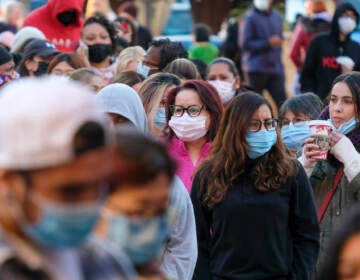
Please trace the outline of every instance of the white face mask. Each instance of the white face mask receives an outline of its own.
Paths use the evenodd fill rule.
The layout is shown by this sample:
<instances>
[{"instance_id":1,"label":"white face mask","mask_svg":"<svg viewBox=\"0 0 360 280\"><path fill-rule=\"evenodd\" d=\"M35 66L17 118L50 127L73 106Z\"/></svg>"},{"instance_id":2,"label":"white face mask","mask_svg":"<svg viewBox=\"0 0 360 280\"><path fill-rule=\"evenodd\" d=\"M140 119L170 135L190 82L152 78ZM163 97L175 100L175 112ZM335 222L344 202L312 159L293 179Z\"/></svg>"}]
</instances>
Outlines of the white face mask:
<instances>
[{"instance_id":1,"label":"white face mask","mask_svg":"<svg viewBox=\"0 0 360 280\"><path fill-rule=\"evenodd\" d=\"M340 32L346 35L350 34L356 27L356 21L352 18L347 16L343 16L338 19L338 23Z\"/></svg>"},{"instance_id":2,"label":"white face mask","mask_svg":"<svg viewBox=\"0 0 360 280\"><path fill-rule=\"evenodd\" d=\"M215 87L218 92L223 104L227 104L234 96L235 94L235 90L233 90L233 86L234 82L230 83L232 82L217 80L212 80L208 82Z\"/></svg>"},{"instance_id":3,"label":"white face mask","mask_svg":"<svg viewBox=\"0 0 360 280\"><path fill-rule=\"evenodd\" d=\"M197 140L206 135L207 131L206 126L206 117L202 116L190 117L185 111L182 117L178 117L172 116L169 122L170 127L179 139L185 142L191 142Z\"/></svg>"},{"instance_id":4,"label":"white face mask","mask_svg":"<svg viewBox=\"0 0 360 280\"><path fill-rule=\"evenodd\" d=\"M261 11L265 11L269 9L270 8L270 4L268 0L254 0L253 5L254 3L255 8L256 8Z\"/></svg>"}]
</instances>

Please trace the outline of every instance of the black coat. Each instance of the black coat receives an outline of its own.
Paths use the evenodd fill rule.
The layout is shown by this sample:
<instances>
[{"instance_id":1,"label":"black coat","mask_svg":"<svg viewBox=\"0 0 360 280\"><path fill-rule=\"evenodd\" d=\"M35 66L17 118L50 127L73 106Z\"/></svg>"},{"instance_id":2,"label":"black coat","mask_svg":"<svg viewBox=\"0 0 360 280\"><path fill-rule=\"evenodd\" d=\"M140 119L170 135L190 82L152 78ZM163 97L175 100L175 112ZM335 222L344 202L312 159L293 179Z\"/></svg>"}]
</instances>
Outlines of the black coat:
<instances>
[{"instance_id":1,"label":"black coat","mask_svg":"<svg viewBox=\"0 0 360 280\"><path fill-rule=\"evenodd\" d=\"M297 163L295 174L281 187L264 192L256 190L248 170L238 177L228 189L225 198L210 210L202 201L204 195L200 190L206 189L206 185L200 187L198 174L194 180L191 195L196 220L198 244L198 258L194 278L199 280L232 279L242 280L269 279L298 279L305 280L310 279L317 260L319 245L319 229L311 186L303 168Z\"/></svg>"}]
</instances>

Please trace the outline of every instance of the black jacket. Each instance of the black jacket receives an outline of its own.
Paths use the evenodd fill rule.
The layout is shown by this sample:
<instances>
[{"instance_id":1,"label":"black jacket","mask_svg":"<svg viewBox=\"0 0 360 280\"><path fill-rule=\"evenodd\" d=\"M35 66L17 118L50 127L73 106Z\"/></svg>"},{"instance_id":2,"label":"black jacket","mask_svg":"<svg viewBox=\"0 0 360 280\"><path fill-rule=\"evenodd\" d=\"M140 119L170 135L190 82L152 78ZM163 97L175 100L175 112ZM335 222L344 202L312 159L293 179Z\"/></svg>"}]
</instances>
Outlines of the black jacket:
<instances>
[{"instance_id":1,"label":"black jacket","mask_svg":"<svg viewBox=\"0 0 360 280\"><path fill-rule=\"evenodd\" d=\"M232 279L240 280L277 279L298 279L305 280L310 279L317 260L319 245L319 229L311 186L303 168L298 163L295 174L289 178L288 182L279 188L264 192L256 191L248 171L239 176L228 189L224 200L211 209L202 203L203 195L199 190L205 186L199 186L199 179L197 175L193 183L191 195L195 213L198 243L198 258L194 278L199 280Z\"/></svg>"},{"instance_id":2,"label":"black jacket","mask_svg":"<svg viewBox=\"0 0 360 280\"><path fill-rule=\"evenodd\" d=\"M351 40L349 35L344 42L340 42L339 37L339 32L338 19L345 10L353 10L356 15L358 15L356 11L352 5L348 3L344 3L339 5L335 13L331 26L331 32L327 34L322 34L315 37L310 44L306 54L306 58L301 72L300 83L302 92L315 92L321 99L325 99L331 91L332 82L337 76L341 74L341 66L336 61L337 56L349 56L355 63L355 71L360 71L360 45L356 42Z\"/></svg>"}]
</instances>

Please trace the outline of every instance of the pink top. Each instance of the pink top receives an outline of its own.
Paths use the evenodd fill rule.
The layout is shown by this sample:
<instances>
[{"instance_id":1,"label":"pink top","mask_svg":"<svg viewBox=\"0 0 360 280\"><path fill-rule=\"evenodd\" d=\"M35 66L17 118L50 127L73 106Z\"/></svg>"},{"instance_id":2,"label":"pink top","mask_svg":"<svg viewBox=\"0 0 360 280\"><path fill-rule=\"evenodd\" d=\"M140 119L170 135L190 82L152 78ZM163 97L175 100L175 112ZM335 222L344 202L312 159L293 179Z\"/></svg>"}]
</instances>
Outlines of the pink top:
<instances>
[{"instance_id":1,"label":"pink top","mask_svg":"<svg viewBox=\"0 0 360 280\"><path fill-rule=\"evenodd\" d=\"M193 178L193 174L195 170L200 164L209 154L211 147L211 143L209 142L205 143L201 151L200 156L195 165L194 165L188 152L183 141L174 136L171 140L169 144L168 150L170 154L176 161L178 165L178 168L176 173L181 180L190 194Z\"/></svg>"}]
</instances>

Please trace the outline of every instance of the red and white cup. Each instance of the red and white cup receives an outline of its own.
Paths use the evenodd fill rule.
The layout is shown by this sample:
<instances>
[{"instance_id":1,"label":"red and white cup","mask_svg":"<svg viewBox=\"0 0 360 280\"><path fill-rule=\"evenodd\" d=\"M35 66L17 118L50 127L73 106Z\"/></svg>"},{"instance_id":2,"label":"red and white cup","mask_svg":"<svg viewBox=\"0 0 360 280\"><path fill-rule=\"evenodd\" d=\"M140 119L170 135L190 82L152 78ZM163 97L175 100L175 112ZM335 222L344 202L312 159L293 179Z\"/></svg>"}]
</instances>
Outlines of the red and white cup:
<instances>
[{"instance_id":1,"label":"red and white cup","mask_svg":"<svg viewBox=\"0 0 360 280\"><path fill-rule=\"evenodd\" d=\"M321 120L314 120L309 122L310 136L312 138L314 138L314 144L318 145L320 149L319 155L313 156L314 159L326 160L327 159L328 151L330 148L330 139L329 134L331 130L332 127L329 121Z\"/></svg>"}]
</instances>

